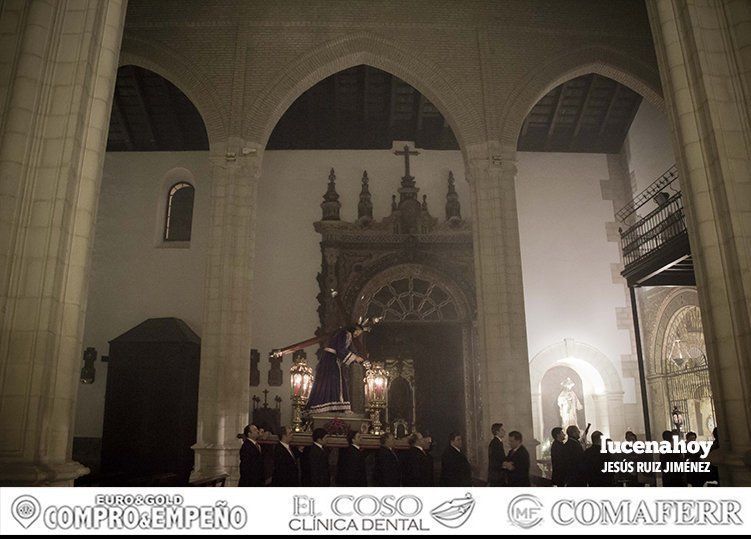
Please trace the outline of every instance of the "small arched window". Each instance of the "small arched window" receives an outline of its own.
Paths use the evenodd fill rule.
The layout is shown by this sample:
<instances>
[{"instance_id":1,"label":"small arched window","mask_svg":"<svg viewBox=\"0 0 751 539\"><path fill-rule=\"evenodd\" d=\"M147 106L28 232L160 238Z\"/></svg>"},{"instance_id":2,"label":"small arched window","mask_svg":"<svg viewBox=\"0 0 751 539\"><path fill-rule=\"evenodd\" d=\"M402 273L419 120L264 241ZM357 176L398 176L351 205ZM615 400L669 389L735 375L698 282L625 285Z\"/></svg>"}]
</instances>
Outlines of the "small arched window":
<instances>
[{"instance_id":1,"label":"small arched window","mask_svg":"<svg viewBox=\"0 0 751 539\"><path fill-rule=\"evenodd\" d=\"M189 241L191 238L192 220L194 200L194 187L190 184L186 182L179 182L171 187L169 191L166 211L166 215L164 231L164 241Z\"/></svg>"}]
</instances>

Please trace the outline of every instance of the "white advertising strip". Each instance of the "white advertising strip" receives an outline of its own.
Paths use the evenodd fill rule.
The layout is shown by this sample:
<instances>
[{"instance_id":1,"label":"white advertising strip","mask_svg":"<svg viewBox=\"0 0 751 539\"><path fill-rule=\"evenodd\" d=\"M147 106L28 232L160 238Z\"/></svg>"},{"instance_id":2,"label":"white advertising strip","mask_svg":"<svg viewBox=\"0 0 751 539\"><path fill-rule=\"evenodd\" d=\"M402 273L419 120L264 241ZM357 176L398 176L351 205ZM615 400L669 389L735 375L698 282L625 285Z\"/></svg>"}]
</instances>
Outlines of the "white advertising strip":
<instances>
[{"instance_id":1,"label":"white advertising strip","mask_svg":"<svg viewBox=\"0 0 751 539\"><path fill-rule=\"evenodd\" d=\"M558 488L388 489L372 489L170 488L137 489L131 488L1 488L0 493L0 534L217 534L240 533L277 535L300 534L519 534L572 533L585 534L646 532L651 533L686 533L743 534L749 531L751 520L751 488Z\"/></svg>"}]
</instances>

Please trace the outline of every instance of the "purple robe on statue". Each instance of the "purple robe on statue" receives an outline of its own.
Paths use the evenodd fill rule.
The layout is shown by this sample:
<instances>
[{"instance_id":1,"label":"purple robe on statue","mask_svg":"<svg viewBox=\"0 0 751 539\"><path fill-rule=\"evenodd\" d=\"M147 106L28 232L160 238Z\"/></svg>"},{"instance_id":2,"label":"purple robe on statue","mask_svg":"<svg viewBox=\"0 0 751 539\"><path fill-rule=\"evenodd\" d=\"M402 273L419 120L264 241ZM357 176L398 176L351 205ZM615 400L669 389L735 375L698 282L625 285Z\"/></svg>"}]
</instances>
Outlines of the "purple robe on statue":
<instances>
[{"instance_id":1,"label":"purple robe on statue","mask_svg":"<svg viewBox=\"0 0 751 539\"><path fill-rule=\"evenodd\" d=\"M329 341L327 347L319 352L319 361L316 369L314 381L307 407L310 413L343 413L351 411L347 382L342 373L342 365L348 365L356 361L363 361L352 349L353 338L351 333L345 329L339 329Z\"/></svg>"}]
</instances>

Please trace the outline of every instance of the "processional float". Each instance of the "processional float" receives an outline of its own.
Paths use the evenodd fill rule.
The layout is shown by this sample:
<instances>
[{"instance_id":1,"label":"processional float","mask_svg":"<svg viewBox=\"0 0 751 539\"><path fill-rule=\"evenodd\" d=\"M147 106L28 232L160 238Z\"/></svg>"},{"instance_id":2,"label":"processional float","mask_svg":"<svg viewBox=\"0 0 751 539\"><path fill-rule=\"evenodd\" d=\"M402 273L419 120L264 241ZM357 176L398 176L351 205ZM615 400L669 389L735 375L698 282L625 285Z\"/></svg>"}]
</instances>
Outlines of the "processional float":
<instances>
[{"instance_id":1,"label":"processional float","mask_svg":"<svg viewBox=\"0 0 751 539\"><path fill-rule=\"evenodd\" d=\"M313 370L307 363L307 356L305 349L315 345L325 346L334 335L328 333L313 337L271 351L269 356L279 358L289 354L293 354L293 364L290 370L290 386L292 406L292 429L296 432L304 431L303 411L308 402L314 382ZM381 363L371 363L365 346L365 340L363 338L360 342L360 353L365 359L363 366L365 370L365 376L363 380L366 403L370 416L371 425L370 430L372 434L379 435L383 433L383 426L380 419L381 411L387 407L388 397L388 385L389 373ZM364 333L370 332L374 326L382 322L381 318L361 318L356 323L362 328ZM337 305L342 320L347 320L340 296L337 291L332 289L330 293Z\"/></svg>"}]
</instances>

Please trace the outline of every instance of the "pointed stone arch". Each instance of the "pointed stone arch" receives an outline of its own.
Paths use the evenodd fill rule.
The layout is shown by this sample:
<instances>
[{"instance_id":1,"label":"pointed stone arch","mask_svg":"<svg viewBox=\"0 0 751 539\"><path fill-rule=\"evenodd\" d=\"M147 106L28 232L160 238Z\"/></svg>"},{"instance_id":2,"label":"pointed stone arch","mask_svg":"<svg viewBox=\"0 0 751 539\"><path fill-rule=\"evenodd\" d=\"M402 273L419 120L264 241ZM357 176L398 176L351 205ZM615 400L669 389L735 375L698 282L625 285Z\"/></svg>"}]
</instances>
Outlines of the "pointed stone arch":
<instances>
[{"instance_id":1,"label":"pointed stone arch","mask_svg":"<svg viewBox=\"0 0 751 539\"><path fill-rule=\"evenodd\" d=\"M220 99L216 96L208 77L194 64L189 64L181 55L164 44L130 36L126 36L123 40L118 66L133 65L147 69L154 72L168 80L187 96L199 112L206 128L210 149L214 149L216 143L227 139L228 135L226 113L220 103Z\"/></svg>"},{"instance_id":2,"label":"pointed stone arch","mask_svg":"<svg viewBox=\"0 0 751 539\"><path fill-rule=\"evenodd\" d=\"M243 123L243 138L265 145L275 126L284 113L302 93L325 78L343 70L362 64L380 69L400 78L424 94L441 112L449 123L461 147L484 139L484 123L480 114L462 99L456 89L456 82L451 80L438 65L421 56L416 51L403 48L395 41L371 32L360 32L355 34L329 41L313 49L285 67L276 79L249 108Z\"/></svg>"},{"instance_id":3,"label":"pointed stone arch","mask_svg":"<svg viewBox=\"0 0 751 539\"><path fill-rule=\"evenodd\" d=\"M655 67L613 49L601 46L593 46L584 48L574 49L553 58L528 74L511 94L502 110L499 124L499 136L503 148L508 151L515 151L519 132L528 113L541 98L558 85L577 77L593 73L612 79L632 89L661 111L665 110L658 70Z\"/></svg>"}]
</instances>

